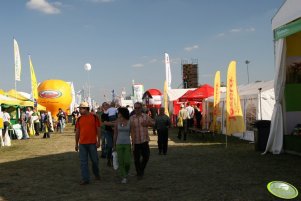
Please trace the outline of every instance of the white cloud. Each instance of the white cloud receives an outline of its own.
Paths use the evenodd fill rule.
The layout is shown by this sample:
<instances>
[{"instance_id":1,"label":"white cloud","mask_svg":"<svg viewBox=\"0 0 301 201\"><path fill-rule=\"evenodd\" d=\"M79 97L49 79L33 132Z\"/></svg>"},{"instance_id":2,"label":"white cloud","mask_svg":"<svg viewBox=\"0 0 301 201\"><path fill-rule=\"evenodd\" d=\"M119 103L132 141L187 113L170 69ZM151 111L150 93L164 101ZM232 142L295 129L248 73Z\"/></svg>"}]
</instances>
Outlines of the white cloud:
<instances>
[{"instance_id":1,"label":"white cloud","mask_svg":"<svg viewBox=\"0 0 301 201\"><path fill-rule=\"evenodd\" d=\"M227 32L223 32L219 33L216 35L214 36L217 38L225 37L225 36L230 34L228 33L242 33L251 32L255 32L256 30L255 28L250 26L249 28L235 28L231 29Z\"/></svg>"},{"instance_id":2,"label":"white cloud","mask_svg":"<svg viewBox=\"0 0 301 201\"><path fill-rule=\"evenodd\" d=\"M233 28L235 29L232 29L229 31L233 33L234 32L241 32L243 30L240 28Z\"/></svg>"},{"instance_id":3,"label":"white cloud","mask_svg":"<svg viewBox=\"0 0 301 201\"><path fill-rule=\"evenodd\" d=\"M132 67L139 68L145 66L143 64L139 63L135 64L133 64Z\"/></svg>"},{"instance_id":4,"label":"white cloud","mask_svg":"<svg viewBox=\"0 0 301 201\"><path fill-rule=\"evenodd\" d=\"M254 32L255 30L255 28L253 27L251 27L244 30L247 32Z\"/></svg>"},{"instance_id":5,"label":"white cloud","mask_svg":"<svg viewBox=\"0 0 301 201\"><path fill-rule=\"evenodd\" d=\"M157 61L157 59L152 59L148 62L151 63L156 63Z\"/></svg>"},{"instance_id":6,"label":"white cloud","mask_svg":"<svg viewBox=\"0 0 301 201\"><path fill-rule=\"evenodd\" d=\"M198 49L200 47L198 45L194 45L190 47L185 47L184 50L187 51L191 51L195 49Z\"/></svg>"},{"instance_id":7,"label":"white cloud","mask_svg":"<svg viewBox=\"0 0 301 201\"><path fill-rule=\"evenodd\" d=\"M109 3L115 1L113 0L90 0L91 2L98 3Z\"/></svg>"},{"instance_id":8,"label":"white cloud","mask_svg":"<svg viewBox=\"0 0 301 201\"><path fill-rule=\"evenodd\" d=\"M221 33L217 34L217 37L221 37L225 36L225 33Z\"/></svg>"},{"instance_id":9,"label":"white cloud","mask_svg":"<svg viewBox=\"0 0 301 201\"><path fill-rule=\"evenodd\" d=\"M45 0L29 0L26 4L27 8L34 10L37 10L43 13L48 14L59 14L61 12L59 8L58 7L62 5L60 2L50 3Z\"/></svg>"}]
</instances>

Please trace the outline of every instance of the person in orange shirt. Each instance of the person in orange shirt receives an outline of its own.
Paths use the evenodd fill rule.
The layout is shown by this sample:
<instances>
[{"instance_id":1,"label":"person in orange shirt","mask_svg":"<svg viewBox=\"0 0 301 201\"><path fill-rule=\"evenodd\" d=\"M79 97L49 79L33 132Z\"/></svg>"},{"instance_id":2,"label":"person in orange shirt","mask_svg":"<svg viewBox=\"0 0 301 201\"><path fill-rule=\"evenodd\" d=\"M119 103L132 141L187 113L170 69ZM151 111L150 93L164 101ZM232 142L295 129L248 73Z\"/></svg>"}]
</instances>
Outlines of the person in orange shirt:
<instances>
[{"instance_id":1,"label":"person in orange shirt","mask_svg":"<svg viewBox=\"0 0 301 201\"><path fill-rule=\"evenodd\" d=\"M92 163L92 170L96 180L100 180L99 171L99 165L97 149L100 147L101 131L100 122L98 116L89 112L89 106L87 102L82 102L79 107L81 116L78 119L75 126L76 130L75 141L75 151L79 151L80 163L82 180L79 185L84 185L89 184L90 180L88 162L88 155Z\"/></svg>"}]
</instances>

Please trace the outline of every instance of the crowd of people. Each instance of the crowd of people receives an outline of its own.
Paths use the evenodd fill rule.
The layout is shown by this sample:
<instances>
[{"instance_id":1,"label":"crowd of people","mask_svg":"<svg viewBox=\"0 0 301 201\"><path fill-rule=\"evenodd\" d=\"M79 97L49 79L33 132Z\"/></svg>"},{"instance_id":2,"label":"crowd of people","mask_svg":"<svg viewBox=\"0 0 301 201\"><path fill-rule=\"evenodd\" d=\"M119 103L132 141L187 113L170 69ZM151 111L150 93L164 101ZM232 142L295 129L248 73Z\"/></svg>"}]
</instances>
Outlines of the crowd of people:
<instances>
[{"instance_id":1,"label":"crowd of people","mask_svg":"<svg viewBox=\"0 0 301 201\"><path fill-rule=\"evenodd\" d=\"M132 157L134 160L134 164L138 179L142 179L144 175L146 167L150 157L150 151L149 144L150 138L148 128L152 129L153 135L157 135L158 155L167 155L168 149L168 132L171 125L170 117L165 114L165 107L157 108L153 106L148 108L140 102L135 102L133 110L129 106L121 107L112 102L111 103L105 102L95 111L91 110L87 102L82 102L72 113L72 122L75 132L75 151L79 151L81 174L82 178L80 184L85 185L90 183L90 179L88 163L89 159L91 160L93 173L96 180L100 180L99 169L99 159L97 149L101 147L101 153L100 158L106 158L108 167L113 167L113 151L117 151L118 171L121 178L121 183L127 183ZM66 113L60 108L56 115L57 121L51 121L52 118L50 114L44 111L37 112L36 108L27 107L25 111L21 111L20 120L23 135L21 139L27 139L34 135L39 136L41 132L44 132L43 138L50 138L50 133L55 130L59 133L63 133L68 118ZM193 127L196 118L196 126L200 129L201 115L198 105L192 107L188 102L186 105L182 104L177 116L178 122L178 138L185 140L187 139L188 128ZM9 125L10 117L5 108L3 111L4 127L2 135L5 133Z\"/></svg>"},{"instance_id":2,"label":"crowd of people","mask_svg":"<svg viewBox=\"0 0 301 201\"><path fill-rule=\"evenodd\" d=\"M158 154L163 155L167 155L168 139L168 129L171 125L169 117L164 114L164 108L160 108L159 113L150 115L141 102L136 102L134 105L134 110L130 111L127 107L116 107L114 103L108 104L110 103L104 102L96 112L90 112L90 109L87 103L84 102L79 105L80 115L75 124L76 131L75 144L75 150L79 151L82 182L81 180L80 184L83 185L89 184L90 180L88 164L88 158L89 156L92 163L92 168L95 179L99 179L99 172L97 152L97 148L101 147L101 158L107 158L107 166L111 167L113 166L112 157L112 152L116 150L118 161L118 169L121 179L121 183L127 183L131 162L132 156L138 179L142 179L144 175L147 164L149 160L150 154L149 142L150 138L148 131L149 126L153 128L155 134L158 134Z\"/></svg>"},{"instance_id":3,"label":"crowd of people","mask_svg":"<svg viewBox=\"0 0 301 201\"><path fill-rule=\"evenodd\" d=\"M56 113L57 121L54 120L55 118L51 116L51 113L47 111L39 111L34 107L26 107L21 109L20 110L20 114L17 120L17 124L15 124L20 126L15 128L11 123L11 114L8 112L10 108L2 108L3 116L3 122L4 120L1 139L2 140L6 139L5 138L6 133L10 139L28 139L32 136L40 136L41 133L44 133L42 137L45 138L50 138L50 133L55 131L62 133L66 123L67 115L64 111L60 108L57 114Z\"/></svg>"},{"instance_id":4,"label":"crowd of people","mask_svg":"<svg viewBox=\"0 0 301 201\"><path fill-rule=\"evenodd\" d=\"M201 112L199 103L193 106L191 106L189 102L186 105L186 106L183 104L181 104L180 108L181 108L178 113L177 118L178 136L177 136L181 141L182 137L182 132L183 134L183 140L186 141L187 137L187 133L191 133L191 128L195 127L198 129L202 129L201 122L202 118L202 114Z\"/></svg>"}]
</instances>

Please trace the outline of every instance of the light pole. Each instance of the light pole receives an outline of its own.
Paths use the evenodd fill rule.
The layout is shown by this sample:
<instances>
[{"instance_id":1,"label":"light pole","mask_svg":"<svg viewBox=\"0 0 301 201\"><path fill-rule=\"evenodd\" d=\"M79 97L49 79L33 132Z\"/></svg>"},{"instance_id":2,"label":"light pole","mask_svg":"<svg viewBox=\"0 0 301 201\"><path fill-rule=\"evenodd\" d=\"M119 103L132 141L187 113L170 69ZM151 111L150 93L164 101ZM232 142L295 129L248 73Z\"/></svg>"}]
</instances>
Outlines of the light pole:
<instances>
[{"instance_id":1,"label":"light pole","mask_svg":"<svg viewBox=\"0 0 301 201\"><path fill-rule=\"evenodd\" d=\"M89 72L91 69L91 64L90 63L86 63L84 67L84 68L88 73L88 99L89 99L91 94L90 93L90 83Z\"/></svg>"},{"instance_id":2,"label":"light pole","mask_svg":"<svg viewBox=\"0 0 301 201\"><path fill-rule=\"evenodd\" d=\"M250 62L251 61L247 60L245 62L247 66L247 71L248 81L248 85L249 83L249 74L248 65Z\"/></svg>"}]
</instances>

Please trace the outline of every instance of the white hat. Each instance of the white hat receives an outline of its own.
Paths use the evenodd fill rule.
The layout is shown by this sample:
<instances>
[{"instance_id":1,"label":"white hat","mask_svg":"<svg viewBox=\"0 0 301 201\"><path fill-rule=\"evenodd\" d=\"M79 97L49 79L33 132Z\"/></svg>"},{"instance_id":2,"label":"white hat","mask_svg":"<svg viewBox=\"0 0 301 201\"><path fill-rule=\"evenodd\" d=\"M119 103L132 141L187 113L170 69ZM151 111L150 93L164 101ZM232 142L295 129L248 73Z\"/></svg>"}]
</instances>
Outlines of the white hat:
<instances>
[{"instance_id":1,"label":"white hat","mask_svg":"<svg viewBox=\"0 0 301 201\"><path fill-rule=\"evenodd\" d=\"M179 107L184 108L184 104L180 104L182 105Z\"/></svg>"},{"instance_id":2,"label":"white hat","mask_svg":"<svg viewBox=\"0 0 301 201\"><path fill-rule=\"evenodd\" d=\"M86 102L81 102L79 106L79 108L89 108L89 104Z\"/></svg>"}]
</instances>

